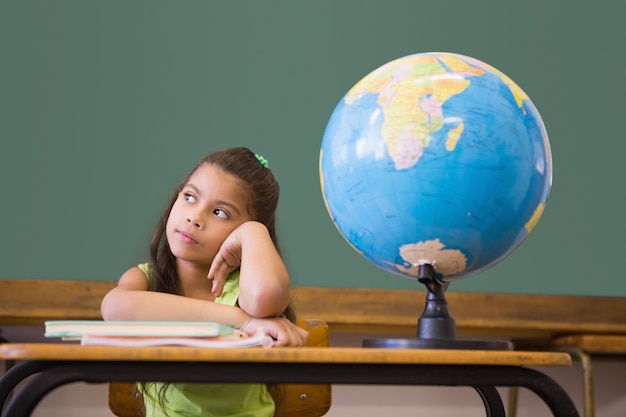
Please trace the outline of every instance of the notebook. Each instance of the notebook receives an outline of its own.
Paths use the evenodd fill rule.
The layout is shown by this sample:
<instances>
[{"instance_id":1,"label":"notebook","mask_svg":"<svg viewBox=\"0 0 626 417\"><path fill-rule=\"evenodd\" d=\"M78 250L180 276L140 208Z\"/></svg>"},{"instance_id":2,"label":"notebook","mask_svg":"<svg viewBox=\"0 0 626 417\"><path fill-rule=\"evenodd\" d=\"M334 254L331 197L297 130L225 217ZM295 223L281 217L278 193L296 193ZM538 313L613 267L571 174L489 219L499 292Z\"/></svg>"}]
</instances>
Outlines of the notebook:
<instances>
[{"instance_id":1,"label":"notebook","mask_svg":"<svg viewBox=\"0 0 626 417\"><path fill-rule=\"evenodd\" d=\"M165 346L186 346L206 348L239 348L261 346L267 348L272 347L274 341L268 334L262 331L258 331L257 333L249 337L243 334L227 336L209 337L132 337L106 336L98 336L84 335L81 339L81 346L113 346L136 347Z\"/></svg>"},{"instance_id":2,"label":"notebook","mask_svg":"<svg viewBox=\"0 0 626 417\"><path fill-rule=\"evenodd\" d=\"M64 340L80 340L84 335L95 336L144 337L213 337L235 335L236 329L214 322L176 321L113 321L91 320L68 320L64 321L45 321L45 337L58 337Z\"/></svg>"}]
</instances>

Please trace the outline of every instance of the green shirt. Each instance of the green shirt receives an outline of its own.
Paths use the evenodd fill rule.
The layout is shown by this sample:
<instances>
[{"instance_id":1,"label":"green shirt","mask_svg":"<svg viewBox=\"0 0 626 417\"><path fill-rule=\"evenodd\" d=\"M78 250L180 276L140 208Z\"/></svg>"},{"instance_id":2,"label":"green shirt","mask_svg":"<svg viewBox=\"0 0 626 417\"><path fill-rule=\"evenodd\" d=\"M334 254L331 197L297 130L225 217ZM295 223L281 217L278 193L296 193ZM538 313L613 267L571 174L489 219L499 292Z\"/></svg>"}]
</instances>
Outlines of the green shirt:
<instances>
[{"instance_id":1,"label":"green shirt","mask_svg":"<svg viewBox=\"0 0 626 417\"><path fill-rule=\"evenodd\" d=\"M166 392L165 415L159 401L159 392L165 384L161 383L147 384L143 394L146 408L146 417L270 417L274 415L275 406L265 384L209 384L187 383L173 383L168 386ZM239 285L239 269L230 274L226 281L222 295L215 300L216 303L237 306L238 297L240 292ZM149 264L142 264L138 267L151 279Z\"/></svg>"}]
</instances>

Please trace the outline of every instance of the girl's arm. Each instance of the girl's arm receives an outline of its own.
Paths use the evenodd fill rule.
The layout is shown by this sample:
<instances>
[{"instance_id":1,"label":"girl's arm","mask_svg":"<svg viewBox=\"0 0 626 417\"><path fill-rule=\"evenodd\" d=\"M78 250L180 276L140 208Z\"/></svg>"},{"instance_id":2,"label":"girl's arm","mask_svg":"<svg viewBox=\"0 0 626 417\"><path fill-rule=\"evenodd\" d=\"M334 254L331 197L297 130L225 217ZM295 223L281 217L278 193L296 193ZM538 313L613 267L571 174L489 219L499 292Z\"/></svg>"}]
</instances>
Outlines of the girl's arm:
<instances>
[{"instance_id":1,"label":"girl's arm","mask_svg":"<svg viewBox=\"0 0 626 417\"><path fill-rule=\"evenodd\" d=\"M147 279L144 273L137 267L133 267L123 274L119 281L117 286L107 293L101 304L101 313L104 320L153 321L207 321L218 322L243 331L249 334L254 334L257 330L262 329L275 339L275 346L300 346L304 344L308 336L307 332L283 318L276 318L262 319L253 317L240 308L203 300L186 297L165 293L148 291Z\"/></svg>"},{"instance_id":2,"label":"girl's arm","mask_svg":"<svg viewBox=\"0 0 626 417\"><path fill-rule=\"evenodd\" d=\"M280 315L285 309L289 303L290 296L289 285L289 276L282 260L273 243L266 227L261 223L254 221L248 221L236 228L223 243L209 271L208 278L213 280L213 293L218 297L221 293L228 274L240 266L240 276L239 280L240 292L238 303L240 307L253 317L274 317Z\"/></svg>"},{"instance_id":3,"label":"girl's arm","mask_svg":"<svg viewBox=\"0 0 626 417\"><path fill-rule=\"evenodd\" d=\"M148 283L146 275L137 267L133 267L124 273L120 279L117 286L110 291L103 299L101 306L101 314L104 320L143 320L148 321L152 320L181 321L208 321L219 322L232 327L240 328L252 317L237 307L214 303L209 301L165 293L148 291Z\"/></svg>"}]
</instances>

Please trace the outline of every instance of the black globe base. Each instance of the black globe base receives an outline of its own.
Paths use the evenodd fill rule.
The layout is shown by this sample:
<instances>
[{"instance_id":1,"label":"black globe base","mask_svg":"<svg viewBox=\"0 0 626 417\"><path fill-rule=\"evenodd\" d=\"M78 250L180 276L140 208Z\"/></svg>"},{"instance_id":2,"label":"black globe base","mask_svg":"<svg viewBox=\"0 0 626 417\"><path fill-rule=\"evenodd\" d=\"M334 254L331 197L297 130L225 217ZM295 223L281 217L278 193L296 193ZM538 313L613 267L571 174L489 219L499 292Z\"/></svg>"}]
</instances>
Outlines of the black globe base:
<instances>
[{"instance_id":1,"label":"black globe base","mask_svg":"<svg viewBox=\"0 0 626 417\"><path fill-rule=\"evenodd\" d=\"M513 345L510 341L494 340L453 339L424 339L416 338L412 339L391 338L387 339L365 339L363 342L363 347L374 348L418 349L432 349L485 350L513 350Z\"/></svg>"},{"instance_id":2,"label":"black globe base","mask_svg":"<svg viewBox=\"0 0 626 417\"><path fill-rule=\"evenodd\" d=\"M449 313L445 293L448 283L441 281L437 276L432 265L428 264L419 265L418 280L426 286L428 291L425 309L418 321L417 337L413 339L367 339L363 341L363 347L393 348L442 349L494 350L513 350L513 345L510 341L492 340L457 339L455 321Z\"/></svg>"}]
</instances>

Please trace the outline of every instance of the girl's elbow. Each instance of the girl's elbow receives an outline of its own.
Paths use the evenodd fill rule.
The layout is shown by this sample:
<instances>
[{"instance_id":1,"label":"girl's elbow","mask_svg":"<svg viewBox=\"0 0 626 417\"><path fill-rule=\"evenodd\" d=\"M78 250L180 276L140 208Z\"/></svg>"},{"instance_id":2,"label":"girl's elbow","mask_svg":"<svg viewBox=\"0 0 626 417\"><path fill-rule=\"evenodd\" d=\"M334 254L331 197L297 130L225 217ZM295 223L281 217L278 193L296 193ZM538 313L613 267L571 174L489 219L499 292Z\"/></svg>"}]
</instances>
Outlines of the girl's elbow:
<instances>
[{"instance_id":1,"label":"girl's elbow","mask_svg":"<svg viewBox=\"0 0 626 417\"><path fill-rule=\"evenodd\" d=\"M101 303L101 307L100 311L103 320L107 321L120 320L124 320L129 319L125 315L122 303L120 303L117 296L113 293L108 293L103 299Z\"/></svg>"},{"instance_id":2,"label":"girl's elbow","mask_svg":"<svg viewBox=\"0 0 626 417\"><path fill-rule=\"evenodd\" d=\"M103 320L107 321L116 319L114 317L115 310L112 307L112 302L110 299L109 295L108 295L103 298L103 299L101 303L100 310L101 315Z\"/></svg>"},{"instance_id":3,"label":"girl's elbow","mask_svg":"<svg viewBox=\"0 0 626 417\"><path fill-rule=\"evenodd\" d=\"M279 316L287 307L289 303L289 298L284 296L275 294L269 295L262 291L252 294L248 294L244 297L240 296L239 305L245 312L254 317L262 318Z\"/></svg>"}]
</instances>

